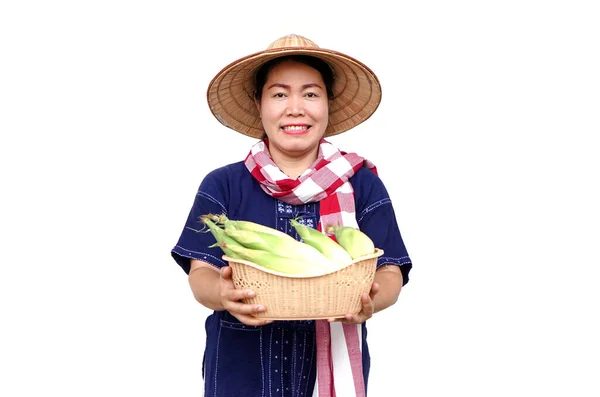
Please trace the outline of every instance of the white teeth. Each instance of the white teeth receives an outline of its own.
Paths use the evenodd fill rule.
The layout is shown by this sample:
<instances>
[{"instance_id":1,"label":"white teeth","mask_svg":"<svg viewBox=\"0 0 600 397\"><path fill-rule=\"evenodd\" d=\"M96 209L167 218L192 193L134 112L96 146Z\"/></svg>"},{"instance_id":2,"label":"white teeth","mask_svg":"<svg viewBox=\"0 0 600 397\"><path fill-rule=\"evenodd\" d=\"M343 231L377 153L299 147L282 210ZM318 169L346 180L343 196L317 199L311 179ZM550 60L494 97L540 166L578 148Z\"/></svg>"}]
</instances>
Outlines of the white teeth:
<instances>
[{"instance_id":1,"label":"white teeth","mask_svg":"<svg viewBox=\"0 0 600 397\"><path fill-rule=\"evenodd\" d=\"M287 131L299 131L308 129L308 127L306 126L284 126L283 129Z\"/></svg>"}]
</instances>

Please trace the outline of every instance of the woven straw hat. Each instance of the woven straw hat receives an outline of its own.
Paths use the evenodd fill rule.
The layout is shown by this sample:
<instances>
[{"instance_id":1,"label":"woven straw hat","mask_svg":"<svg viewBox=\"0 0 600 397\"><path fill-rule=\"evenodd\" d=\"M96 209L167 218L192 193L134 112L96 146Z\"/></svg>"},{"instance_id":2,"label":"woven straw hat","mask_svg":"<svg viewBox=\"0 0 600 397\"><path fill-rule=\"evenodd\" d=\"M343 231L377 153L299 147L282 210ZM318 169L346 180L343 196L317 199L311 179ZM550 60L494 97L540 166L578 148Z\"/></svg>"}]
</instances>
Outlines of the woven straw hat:
<instances>
[{"instance_id":1,"label":"woven straw hat","mask_svg":"<svg viewBox=\"0 0 600 397\"><path fill-rule=\"evenodd\" d=\"M320 48L312 41L302 36L291 34L275 41L266 50L246 56L228 65L217 74L209 85L207 93L208 104L214 116L225 126L246 135L259 139L264 135L264 131L259 114L254 102L255 84L255 73L262 64L274 58L289 55L308 55L322 59L331 66L334 76L333 91L334 99L329 102L329 123L324 136L331 136L347 131L369 118L376 110L381 100L381 87L377 77L366 65L347 55L335 51Z\"/></svg>"}]
</instances>

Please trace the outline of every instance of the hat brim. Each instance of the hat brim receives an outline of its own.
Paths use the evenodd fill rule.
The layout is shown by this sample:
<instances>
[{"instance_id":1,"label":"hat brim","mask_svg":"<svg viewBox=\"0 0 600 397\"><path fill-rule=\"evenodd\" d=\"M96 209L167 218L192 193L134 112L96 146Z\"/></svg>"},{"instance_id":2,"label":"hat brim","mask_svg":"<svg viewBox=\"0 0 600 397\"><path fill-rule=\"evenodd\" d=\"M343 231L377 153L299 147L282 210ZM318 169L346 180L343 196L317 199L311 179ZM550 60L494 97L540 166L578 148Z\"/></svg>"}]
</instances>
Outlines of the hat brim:
<instances>
[{"instance_id":1,"label":"hat brim","mask_svg":"<svg viewBox=\"0 0 600 397\"><path fill-rule=\"evenodd\" d=\"M329 114L329 123L324 136L330 136L342 133L358 125L366 120L375 112L381 100L381 86L377 77L366 65L347 55L331 50L308 47L295 47L291 48L281 48L263 51L241 58L222 69L208 85L207 98L211 112L223 125L245 135L260 139L265 132L254 101L255 85L255 73L261 65L272 59L289 55L308 55L322 59L330 65L334 74L333 94L335 98L330 101Z\"/></svg>"}]
</instances>

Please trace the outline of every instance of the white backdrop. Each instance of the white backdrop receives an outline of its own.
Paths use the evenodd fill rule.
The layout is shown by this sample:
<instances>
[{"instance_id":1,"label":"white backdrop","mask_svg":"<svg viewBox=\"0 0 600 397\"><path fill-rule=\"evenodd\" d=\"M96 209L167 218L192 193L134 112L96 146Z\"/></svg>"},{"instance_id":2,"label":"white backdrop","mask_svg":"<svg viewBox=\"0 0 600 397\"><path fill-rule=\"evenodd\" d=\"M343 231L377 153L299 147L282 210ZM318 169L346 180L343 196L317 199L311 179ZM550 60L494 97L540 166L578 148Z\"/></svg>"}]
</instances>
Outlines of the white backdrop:
<instances>
[{"instance_id":1,"label":"white backdrop","mask_svg":"<svg viewBox=\"0 0 600 397\"><path fill-rule=\"evenodd\" d=\"M102 1L52 1L5 1L0 6L0 159L2 188L0 214L2 238L0 270L0 396L200 396L205 310L193 300L185 275L170 257L202 177L213 168L242 159L254 141L221 126L208 110L205 93L210 79L225 65L291 32L304 35L323 47L347 53L370 65L382 82L384 99L373 117L353 131L330 139L345 151L355 151L375 162L391 194L414 269L398 303L369 321L372 362L369 396L600 396L598 254L599 239L598 144L600 97L599 14L592 1L419 1L383 2L372 1L228 2L106 0Z\"/></svg>"}]
</instances>

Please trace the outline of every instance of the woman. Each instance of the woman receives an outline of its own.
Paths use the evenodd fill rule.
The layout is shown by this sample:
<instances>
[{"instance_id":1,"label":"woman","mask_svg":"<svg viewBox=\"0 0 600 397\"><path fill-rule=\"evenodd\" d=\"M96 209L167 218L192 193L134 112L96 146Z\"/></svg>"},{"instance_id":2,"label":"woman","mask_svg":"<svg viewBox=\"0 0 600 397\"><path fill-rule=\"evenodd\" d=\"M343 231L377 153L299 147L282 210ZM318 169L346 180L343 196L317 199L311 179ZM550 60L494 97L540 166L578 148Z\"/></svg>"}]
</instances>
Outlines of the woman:
<instances>
[{"instance_id":1,"label":"woman","mask_svg":"<svg viewBox=\"0 0 600 397\"><path fill-rule=\"evenodd\" d=\"M347 55L319 48L315 43L301 36L289 35L274 42L267 50L242 58L223 69L208 86L208 101L212 112L222 124L236 131L259 139L245 160L213 170L202 181L185 227L171 255L188 275L190 286L197 301L215 312L206 319L206 348L203 361L205 396L365 396L370 364L366 335L366 319L395 303L412 265L401 237L389 196L372 163L353 153L343 153L323 138L341 133L363 122L377 109L381 96L379 82L370 69ZM345 224L364 231L385 254L378 258L376 277L369 294L365 294L361 312L338 320L266 322L252 315L266 309L258 305L243 304L240 299L252 296L254 291L234 289L230 269L222 259L220 248L207 248L215 242L210 233L196 233L200 216L208 213L226 213L229 218L252 221L278 229L298 238L288 220L301 216L304 223L320 230L327 224Z\"/></svg>"}]
</instances>

